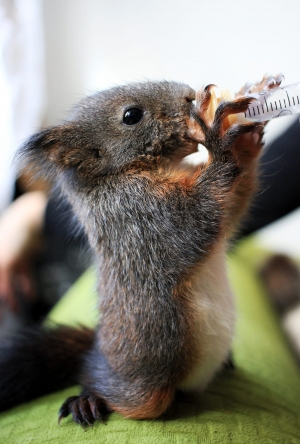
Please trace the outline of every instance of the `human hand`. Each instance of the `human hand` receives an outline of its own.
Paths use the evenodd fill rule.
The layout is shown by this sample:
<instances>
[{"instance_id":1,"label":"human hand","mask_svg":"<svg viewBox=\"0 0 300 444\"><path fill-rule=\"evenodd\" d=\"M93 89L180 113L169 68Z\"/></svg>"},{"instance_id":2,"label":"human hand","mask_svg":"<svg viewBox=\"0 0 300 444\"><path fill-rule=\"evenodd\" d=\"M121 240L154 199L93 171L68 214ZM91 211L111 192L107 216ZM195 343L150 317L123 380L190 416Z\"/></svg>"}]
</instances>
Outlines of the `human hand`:
<instances>
[{"instance_id":1,"label":"human hand","mask_svg":"<svg viewBox=\"0 0 300 444\"><path fill-rule=\"evenodd\" d=\"M32 279L32 259L42 245L42 229L47 198L45 193L40 191L32 191L24 194L11 204L2 214L0 218L0 301L7 304L10 309L17 312L19 308L18 299L18 293L29 300L34 298L34 287Z\"/></svg>"}]
</instances>

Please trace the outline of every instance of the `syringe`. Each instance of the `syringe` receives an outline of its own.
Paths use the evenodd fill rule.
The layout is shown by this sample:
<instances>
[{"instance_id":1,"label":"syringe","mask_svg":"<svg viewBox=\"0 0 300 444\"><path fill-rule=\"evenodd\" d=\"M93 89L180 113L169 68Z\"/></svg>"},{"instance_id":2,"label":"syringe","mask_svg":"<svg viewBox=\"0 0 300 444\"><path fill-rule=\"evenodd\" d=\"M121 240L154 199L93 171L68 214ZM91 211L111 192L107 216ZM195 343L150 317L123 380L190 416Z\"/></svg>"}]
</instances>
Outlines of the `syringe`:
<instances>
[{"instance_id":1,"label":"syringe","mask_svg":"<svg viewBox=\"0 0 300 444\"><path fill-rule=\"evenodd\" d=\"M248 110L244 113L244 117L248 120L259 122L267 121L276 117L291 115L300 113L300 82L295 84L283 87L276 87L264 90L257 93L247 93L246 97L253 97L255 100L249 105Z\"/></svg>"}]
</instances>

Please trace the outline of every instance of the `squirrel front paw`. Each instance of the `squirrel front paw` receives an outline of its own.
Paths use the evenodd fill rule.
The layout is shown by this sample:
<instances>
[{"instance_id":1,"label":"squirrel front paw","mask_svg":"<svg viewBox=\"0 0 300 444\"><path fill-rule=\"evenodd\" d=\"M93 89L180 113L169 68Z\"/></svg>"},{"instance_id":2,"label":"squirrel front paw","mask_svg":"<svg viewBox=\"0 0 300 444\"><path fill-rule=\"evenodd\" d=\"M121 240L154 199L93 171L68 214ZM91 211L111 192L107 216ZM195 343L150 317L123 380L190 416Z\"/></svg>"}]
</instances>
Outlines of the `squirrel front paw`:
<instances>
[{"instance_id":1,"label":"squirrel front paw","mask_svg":"<svg viewBox=\"0 0 300 444\"><path fill-rule=\"evenodd\" d=\"M216 85L210 85L197 95L196 104L192 115L199 126L201 134L199 138L201 142L207 149L213 158L221 158L224 160L229 156L233 155L238 166L244 166L248 164L259 155L262 145L263 130L264 126L260 123L234 124L227 129L224 123L231 114L244 113L253 99L251 98L240 97L232 101L221 101L216 109L213 119L208 111L211 104L212 96L211 91Z\"/></svg>"},{"instance_id":2,"label":"squirrel front paw","mask_svg":"<svg viewBox=\"0 0 300 444\"><path fill-rule=\"evenodd\" d=\"M280 87L281 84L285 77L281 74L279 74L275 76L269 76L265 75L262 79L262 80L256 83L246 83L236 95L236 98L247 95Z\"/></svg>"}]
</instances>

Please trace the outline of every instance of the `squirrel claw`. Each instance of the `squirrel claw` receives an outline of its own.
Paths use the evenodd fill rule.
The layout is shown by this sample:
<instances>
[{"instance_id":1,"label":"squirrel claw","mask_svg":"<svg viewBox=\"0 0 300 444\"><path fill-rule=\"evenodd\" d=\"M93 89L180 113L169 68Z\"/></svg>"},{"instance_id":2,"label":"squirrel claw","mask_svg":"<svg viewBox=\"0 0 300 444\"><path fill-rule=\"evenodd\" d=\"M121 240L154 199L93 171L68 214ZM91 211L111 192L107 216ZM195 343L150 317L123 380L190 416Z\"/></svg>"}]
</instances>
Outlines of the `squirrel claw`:
<instances>
[{"instance_id":1,"label":"squirrel claw","mask_svg":"<svg viewBox=\"0 0 300 444\"><path fill-rule=\"evenodd\" d=\"M276 86L276 82L275 77L271 76L268 76L265 80L265 85L263 89L265 90L274 88Z\"/></svg>"},{"instance_id":2,"label":"squirrel claw","mask_svg":"<svg viewBox=\"0 0 300 444\"><path fill-rule=\"evenodd\" d=\"M255 87L255 84L250 82L247 82L244 87L244 95L250 94Z\"/></svg>"},{"instance_id":3,"label":"squirrel claw","mask_svg":"<svg viewBox=\"0 0 300 444\"><path fill-rule=\"evenodd\" d=\"M214 84L209 84L204 87L204 92L206 93L210 93L212 89L218 87Z\"/></svg>"},{"instance_id":4,"label":"squirrel claw","mask_svg":"<svg viewBox=\"0 0 300 444\"><path fill-rule=\"evenodd\" d=\"M223 366L223 370L235 370L236 368L236 366L235 366L232 354L232 352L230 352L228 356L226 361L224 362Z\"/></svg>"},{"instance_id":5,"label":"squirrel claw","mask_svg":"<svg viewBox=\"0 0 300 444\"><path fill-rule=\"evenodd\" d=\"M279 74L276 76L270 76L266 77L263 79L263 83L264 85L263 90L267 90L275 88L278 88L284 80L285 79L283 74Z\"/></svg>"},{"instance_id":6,"label":"squirrel claw","mask_svg":"<svg viewBox=\"0 0 300 444\"><path fill-rule=\"evenodd\" d=\"M285 77L283 74L280 74L275 77L276 86L278 87L280 86L283 81L284 83Z\"/></svg>"}]
</instances>

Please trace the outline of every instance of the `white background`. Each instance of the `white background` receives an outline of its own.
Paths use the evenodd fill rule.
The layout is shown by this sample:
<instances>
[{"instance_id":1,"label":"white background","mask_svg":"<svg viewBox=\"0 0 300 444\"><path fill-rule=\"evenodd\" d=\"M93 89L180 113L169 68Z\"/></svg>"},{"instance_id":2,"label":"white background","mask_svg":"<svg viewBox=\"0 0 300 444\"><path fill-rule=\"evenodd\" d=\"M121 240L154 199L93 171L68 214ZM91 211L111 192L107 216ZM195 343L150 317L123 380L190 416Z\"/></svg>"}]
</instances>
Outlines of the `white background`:
<instances>
[{"instance_id":1,"label":"white background","mask_svg":"<svg viewBox=\"0 0 300 444\"><path fill-rule=\"evenodd\" d=\"M300 0L264 0L241 1L235 0L189 0L185 1L163 0L62 0L43 0L44 5L46 54L48 82L48 100L47 123L55 123L65 115L70 105L89 92L122 83L151 79L177 80L198 88L209 83L215 83L222 88L228 88L233 92L237 90L247 81L257 81L266 73L275 74L281 72L285 75L287 85L300 81L299 39L300 35Z\"/></svg>"}]
</instances>

